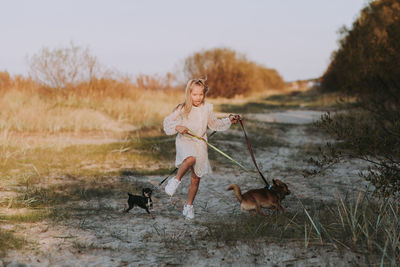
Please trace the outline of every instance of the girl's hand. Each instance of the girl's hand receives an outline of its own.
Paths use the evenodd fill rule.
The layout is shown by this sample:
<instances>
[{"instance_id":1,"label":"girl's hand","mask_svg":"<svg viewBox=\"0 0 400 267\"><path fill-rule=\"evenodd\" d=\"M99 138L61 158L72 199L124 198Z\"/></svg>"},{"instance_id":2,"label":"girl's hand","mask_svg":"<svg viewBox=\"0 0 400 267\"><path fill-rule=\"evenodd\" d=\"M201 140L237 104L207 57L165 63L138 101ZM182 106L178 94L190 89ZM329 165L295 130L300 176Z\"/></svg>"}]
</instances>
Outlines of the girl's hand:
<instances>
[{"instance_id":1,"label":"girl's hand","mask_svg":"<svg viewBox=\"0 0 400 267\"><path fill-rule=\"evenodd\" d=\"M229 118L232 124L235 124L239 121L240 117L239 115L235 115L231 114L230 113Z\"/></svg>"},{"instance_id":2,"label":"girl's hand","mask_svg":"<svg viewBox=\"0 0 400 267\"><path fill-rule=\"evenodd\" d=\"M175 128L176 130L177 131L182 134L184 134L188 132L188 128L184 126L177 125Z\"/></svg>"}]
</instances>

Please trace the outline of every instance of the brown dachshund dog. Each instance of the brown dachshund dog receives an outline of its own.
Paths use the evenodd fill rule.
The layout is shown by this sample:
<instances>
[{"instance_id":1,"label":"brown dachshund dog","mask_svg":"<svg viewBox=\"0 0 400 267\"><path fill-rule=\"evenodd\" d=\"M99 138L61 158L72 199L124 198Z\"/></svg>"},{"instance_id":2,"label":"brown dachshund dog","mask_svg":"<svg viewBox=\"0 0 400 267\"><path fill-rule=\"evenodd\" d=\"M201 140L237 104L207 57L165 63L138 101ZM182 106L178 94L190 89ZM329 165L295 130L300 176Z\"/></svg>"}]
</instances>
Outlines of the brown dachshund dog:
<instances>
[{"instance_id":1,"label":"brown dachshund dog","mask_svg":"<svg viewBox=\"0 0 400 267\"><path fill-rule=\"evenodd\" d=\"M278 209L285 212L285 209L281 206L280 202L285 198L285 196L290 194L290 190L286 184L278 179L272 180L273 184L270 188L254 189L250 190L243 194L241 192L240 187L236 184L231 184L226 190L234 190L235 195L240 203L241 210L250 211L254 211L261 215L266 216L266 214L262 212L261 208L275 209L276 210Z\"/></svg>"}]
</instances>

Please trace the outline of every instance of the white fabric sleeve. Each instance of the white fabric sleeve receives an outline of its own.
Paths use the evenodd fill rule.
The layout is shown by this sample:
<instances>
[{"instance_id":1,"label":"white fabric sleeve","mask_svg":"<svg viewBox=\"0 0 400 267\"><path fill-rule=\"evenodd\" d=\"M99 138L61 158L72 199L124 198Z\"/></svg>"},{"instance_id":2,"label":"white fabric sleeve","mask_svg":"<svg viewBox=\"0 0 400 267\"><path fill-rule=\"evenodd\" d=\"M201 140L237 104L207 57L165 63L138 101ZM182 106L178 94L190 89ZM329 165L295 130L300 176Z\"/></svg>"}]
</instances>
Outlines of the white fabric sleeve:
<instances>
[{"instance_id":1,"label":"white fabric sleeve","mask_svg":"<svg viewBox=\"0 0 400 267\"><path fill-rule=\"evenodd\" d=\"M164 131L167 135L173 135L177 133L175 127L181 123L182 119L180 111L177 109L174 111L164 119L163 123L163 127Z\"/></svg>"},{"instance_id":2,"label":"white fabric sleeve","mask_svg":"<svg viewBox=\"0 0 400 267\"><path fill-rule=\"evenodd\" d=\"M224 131L230 128L231 124L231 122L229 118L217 119L213 111L213 104L210 104L208 120L208 126L211 130L216 131Z\"/></svg>"}]
</instances>

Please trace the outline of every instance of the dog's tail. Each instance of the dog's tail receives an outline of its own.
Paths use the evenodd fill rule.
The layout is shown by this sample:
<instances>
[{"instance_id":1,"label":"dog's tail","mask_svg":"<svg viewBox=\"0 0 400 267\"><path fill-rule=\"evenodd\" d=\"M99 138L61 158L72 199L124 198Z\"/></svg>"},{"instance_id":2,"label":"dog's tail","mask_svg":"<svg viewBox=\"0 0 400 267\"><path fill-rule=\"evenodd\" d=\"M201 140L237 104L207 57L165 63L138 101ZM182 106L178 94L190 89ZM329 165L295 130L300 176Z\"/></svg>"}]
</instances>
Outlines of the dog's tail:
<instances>
[{"instance_id":1,"label":"dog's tail","mask_svg":"<svg viewBox=\"0 0 400 267\"><path fill-rule=\"evenodd\" d=\"M241 203L243 198L242 196L240 187L236 184L231 184L227 189L227 191L232 190L234 190L235 195L240 203Z\"/></svg>"}]
</instances>

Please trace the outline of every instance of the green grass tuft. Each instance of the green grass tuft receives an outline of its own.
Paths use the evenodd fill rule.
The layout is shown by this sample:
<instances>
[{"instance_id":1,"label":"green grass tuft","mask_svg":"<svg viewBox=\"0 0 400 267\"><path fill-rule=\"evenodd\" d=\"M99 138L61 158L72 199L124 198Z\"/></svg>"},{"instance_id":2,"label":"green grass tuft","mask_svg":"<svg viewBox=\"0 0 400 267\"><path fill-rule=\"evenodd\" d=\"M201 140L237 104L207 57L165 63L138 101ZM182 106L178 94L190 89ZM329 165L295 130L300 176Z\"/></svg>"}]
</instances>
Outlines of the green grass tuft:
<instances>
[{"instance_id":1,"label":"green grass tuft","mask_svg":"<svg viewBox=\"0 0 400 267\"><path fill-rule=\"evenodd\" d=\"M7 230L3 229L0 229L0 255L1 257L5 256L7 251L13 249L22 249L27 242L23 239L15 236L14 232L12 231Z\"/></svg>"}]
</instances>

